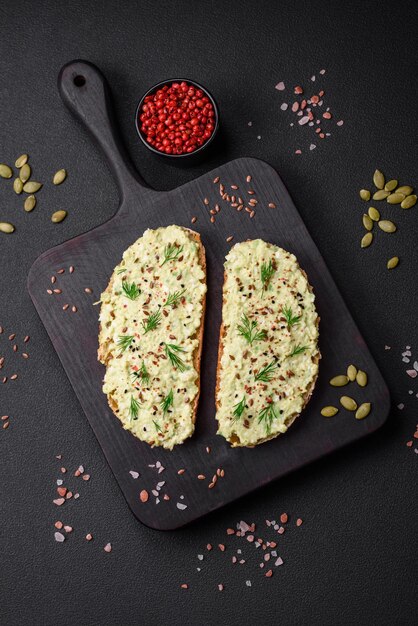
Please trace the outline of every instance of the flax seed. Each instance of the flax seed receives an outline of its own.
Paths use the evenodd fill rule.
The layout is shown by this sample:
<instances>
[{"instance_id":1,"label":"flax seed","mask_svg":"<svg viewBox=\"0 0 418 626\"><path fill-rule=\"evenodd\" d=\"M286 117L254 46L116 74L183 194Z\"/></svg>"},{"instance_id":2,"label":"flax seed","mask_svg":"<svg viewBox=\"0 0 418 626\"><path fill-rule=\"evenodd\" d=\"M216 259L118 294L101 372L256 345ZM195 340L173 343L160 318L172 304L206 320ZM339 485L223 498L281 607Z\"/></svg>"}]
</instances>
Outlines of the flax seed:
<instances>
[{"instance_id":1,"label":"flax seed","mask_svg":"<svg viewBox=\"0 0 418 626\"><path fill-rule=\"evenodd\" d=\"M252 178L251 175L249 175L246 177L246 181L247 183L251 182Z\"/></svg>"},{"instance_id":2,"label":"flax seed","mask_svg":"<svg viewBox=\"0 0 418 626\"><path fill-rule=\"evenodd\" d=\"M239 188L237 185L231 185L231 189L236 190Z\"/></svg>"},{"instance_id":3,"label":"flax seed","mask_svg":"<svg viewBox=\"0 0 418 626\"><path fill-rule=\"evenodd\" d=\"M62 290L57 288L53 290L53 293L57 294L61 294L62 292Z\"/></svg>"},{"instance_id":4,"label":"flax seed","mask_svg":"<svg viewBox=\"0 0 418 626\"><path fill-rule=\"evenodd\" d=\"M226 238L226 242L228 242L228 243L232 241L233 240L233 236L231 236L233 235L229 236Z\"/></svg>"},{"instance_id":5,"label":"flax seed","mask_svg":"<svg viewBox=\"0 0 418 626\"><path fill-rule=\"evenodd\" d=\"M255 193L255 191L253 190L247 190L247 193L250 195L254 195Z\"/></svg>"},{"instance_id":6,"label":"flax seed","mask_svg":"<svg viewBox=\"0 0 418 626\"><path fill-rule=\"evenodd\" d=\"M74 304L71 309L73 313L76 313L78 309L77 308Z\"/></svg>"},{"instance_id":7,"label":"flax seed","mask_svg":"<svg viewBox=\"0 0 418 626\"><path fill-rule=\"evenodd\" d=\"M51 283L54 284L56 282L56 278L53 274L53 276L51 276Z\"/></svg>"},{"instance_id":8,"label":"flax seed","mask_svg":"<svg viewBox=\"0 0 418 626\"><path fill-rule=\"evenodd\" d=\"M179 475L180 475L184 474L186 470L183 468L181 469L179 469L177 473Z\"/></svg>"},{"instance_id":9,"label":"flax seed","mask_svg":"<svg viewBox=\"0 0 418 626\"><path fill-rule=\"evenodd\" d=\"M16 345L13 346L13 351L16 352L17 352L18 348L18 346Z\"/></svg>"},{"instance_id":10,"label":"flax seed","mask_svg":"<svg viewBox=\"0 0 418 626\"><path fill-rule=\"evenodd\" d=\"M65 312L69 307L69 304L64 304L62 308Z\"/></svg>"},{"instance_id":11,"label":"flax seed","mask_svg":"<svg viewBox=\"0 0 418 626\"><path fill-rule=\"evenodd\" d=\"M3 426L2 427L3 429L7 429L9 426L9 422L4 422Z\"/></svg>"},{"instance_id":12,"label":"flax seed","mask_svg":"<svg viewBox=\"0 0 418 626\"><path fill-rule=\"evenodd\" d=\"M14 332L13 334L9 335L8 339L11 341L13 341L15 339L16 335Z\"/></svg>"},{"instance_id":13,"label":"flax seed","mask_svg":"<svg viewBox=\"0 0 418 626\"><path fill-rule=\"evenodd\" d=\"M211 482L208 486L209 489L212 489L215 485L215 483Z\"/></svg>"},{"instance_id":14,"label":"flax seed","mask_svg":"<svg viewBox=\"0 0 418 626\"><path fill-rule=\"evenodd\" d=\"M213 215L210 219L211 223L215 223L216 220L214 216Z\"/></svg>"},{"instance_id":15,"label":"flax seed","mask_svg":"<svg viewBox=\"0 0 418 626\"><path fill-rule=\"evenodd\" d=\"M219 182L220 178L218 175L217 177L216 177L213 179L213 183L216 184Z\"/></svg>"},{"instance_id":16,"label":"flax seed","mask_svg":"<svg viewBox=\"0 0 418 626\"><path fill-rule=\"evenodd\" d=\"M197 219L194 215L191 219L191 223L194 224L197 220Z\"/></svg>"},{"instance_id":17,"label":"flax seed","mask_svg":"<svg viewBox=\"0 0 418 626\"><path fill-rule=\"evenodd\" d=\"M30 339L30 337L29 336L25 336L24 341L24 343L27 343Z\"/></svg>"},{"instance_id":18,"label":"flax seed","mask_svg":"<svg viewBox=\"0 0 418 626\"><path fill-rule=\"evenodd\" d=\"M273 209L277 207L276 206L275 204L271 202L271 203L268 204L268 207Z\"/></svg>"},{"instance_id":19,"label":"flax seed","mask_svg":"<svg viewBox=\"0 0 418 626\"><path fill-rule=\"evenodd\" d=\"M69 268L69 272L71 275L74 271L74 266L70 266Z\"/></svg>"},{"instance_id":20,"label":"flax seed","mask_svg":"<svg viewBox=\"0 0 418 626\"><path fill-rule=\"evenodd\" d=\"M225 472L224 469L221 469L220 474L221 477L224 477L225 476Z\"/></svg>"},{"instance_id":21,"label":"flax seed","mask_svg":"<svg viewBox=\"0 0 418 626\"><path fill-rule=\"evenodd\" d=\"M251 219L255 216L255 212L253 209L250 213L250 217Z\"/></svg>"},{"instance_id":22,"label":"flax seed","mask_svg":"<svg viewBox=\"0 0 418 626\"><path fill-rule=\"evenodd\" d=\"M237 207L237 211L239 212L242 211L244 207L243 204L241 204Z\"/></svg>"},{"instance_id":23,"label":"flax seed","mask_svg":"<svg viewBox=\"0 0 418 626\"><path fill-rule=\"evenodd\" d=\"M17 374L13 374L10 378L10 380L15 380L19 377L18 376Z\"/></svg>"},{"instance_id":24,"label":"flax seed","mask_svg":"<svg viewBox=\"0 0 418 626\"><path fill-rule=\"evenodd\" d=\"M54 292L50 289L47 289L47 291L48 295L52 295L53 293Z\"/></svg>"},{"instance_id":25,"label":"flax seed","mask_svg":"<svg viewBox=\"0 0 418 626\"><path fill-rule=\"evenodd\" d=\"M204 198L204 199L203 201L206 206L207 204L208 206L209 202L208 198Z\"/></svg>"},{"instance_id":26,"label":"flax seed","mask_svg":"<svg viewBox=\"0 0 418 626\"><path fill-rule=\"evenodd\" d=\"M205 475L201 474L200 474L196 477L200 480L205 480Z\"/></svg>"},{"instance_id":27,"label":"flax seed","mask_svg":"<svg viewBox=\"0 0 418 626\"><path fill-rule=\"evenodd\" d=\"M65 269L63 268L59 269L57 272L58 274L62 274L65 273Z\"/></svg>"}]
</instances>

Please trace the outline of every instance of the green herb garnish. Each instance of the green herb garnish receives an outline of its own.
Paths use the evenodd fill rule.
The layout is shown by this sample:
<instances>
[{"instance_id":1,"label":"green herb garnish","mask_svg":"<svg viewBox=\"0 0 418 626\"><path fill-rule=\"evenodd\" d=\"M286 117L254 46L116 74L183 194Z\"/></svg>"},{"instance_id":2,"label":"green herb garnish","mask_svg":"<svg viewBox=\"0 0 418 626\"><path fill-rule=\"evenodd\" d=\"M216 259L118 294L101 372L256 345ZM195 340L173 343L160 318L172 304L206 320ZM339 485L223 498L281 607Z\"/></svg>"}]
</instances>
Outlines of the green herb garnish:
<instances>
[{"instance_id":1,"label":"green herb garnish","mask_svg":"<svg viewBox=\"0 0 418 626\"><path fill-rule=\"evenodd\" d=\"M123 352L132 344L134 337L134 336L121 335L118 339L117 344L121 349L122 353Z\"/></svg>"},{"instance_id":2,"label":"green herb garnish","mask_svg":"<svg viewBox=\"0 0 418 626\"><path fill-rule=\"evenodd\" d=\"M241 324L236 327L240 335L244 337L251 346L254 341L262 340L266 338L267 334L265 330L255 331L258 324L256 320L250 321L247 315L243 314L241 320Z\"/></svg>"},{"instance_id":3,"label":"green herb garnish","mask_svg":"<svg viewBox=\"0 0 418 626\"><path fill-rule=\"evenodd\" d=\"M153 423L155 427L157 432L162 432L162 430L159 424L154 420L153 419Z\"/></svg>"},{"instance_id":4,"label":"green herb garnish","mask_svg":"<svg viewBox=\"0 0 418 626\"><path fill-rule=\"evenodd\" d=\"M164 259L160 266L162 266L166 263L173 260L176 260L180 254L183 250L183 246L179 246L176 244L168 244L164 249Z\"/></svg>"},{"instance_id":5,"label":"green herb garnish","mask_svg":"<svg viewBox=\"0 0 418 626\"><path fill-rule=\"evenodd\" d=\"M142 361L142 363L141 368L137 371L132 372L132 376L134 377L135 381L140 380L146 385L148 385L150 381L150 378L149 373L145 365L144 361Z\"/></svg>"},{"instance_id":6,"label":"green herb garnish","mask_svg":"<svg viewBox=\"0 0 418 626\"><path fill-rule=\"evenodd\" d=\"M258 381L266 382L270 382L274 374L274 370L278 367L278 364L277 360L273 360L273 361L261 370L255 375L255 380Z\"/></svg>"},{"instance_id":7,"label":"green herb garnish","mask_svg":"<svg viewBox=\"0 0 418 626\"><path fill-rule=\"evenodd\" d=\"M264 263L262 264L261 268L261 272L262 290L263 292L268 289L271 279L275 271L275 269L272 264L271 259L268 264Z\"/></svg>"},{"instance_id":8,"label":"green herb garnish","mask_svg":"<svg viewBox=\"0 0 418 626\"><path fill-rule=\"evenodd\" d=\"M126 281L122 281L122 288L125 295L127 297L132 300L135 300L140 295L141 291L135 283L130 284Z\"/></svg>"},{"instance_id":9,"label":"green herb garnish","mask_svg":"<svg viewBox=\"0 0 418 626\"><path fill-rule=\"evenodd\" d=\"M131 397L129 412L131 421L133 420L137 420L139 411L140 405L139 401L132 396Z\"/></svg>"},{"instance_id":10,"label":"green herb garnish","mask_svg":"<svg viewBox=\"0 0 418 626\"><path fill-rule=\"evenodd\" d=\"M158 310L146 318L142 323L145 333L156 329L160 323L161 321L161 312Z\"/></svg>"},{"instance_id":11,"label":"green herb garnish","mask_svg":"<svg viewBox=\"0 0 418 626\"><path fill-rule=\"evenodd\" d=\"M186 370L186 366L183 360L178 356L177 352L186 352L183 348L174 344L170 344L166 343L165 346L165 352L167 356L170 360L173 366L178 368L182 372Z\"/></svg>"},{"instance_id":12,"label":"green herb garnish","mask_svg":"<svg viewBox=\"0 0 418 626\"><path fill-rule=\"evenodd\" d=\"M171 294L171 293L168 294L167 299L163 306L165 306L169 307L170 306L174 308L178 305L182 298L182 297L186 291L184 288L182 291L178 291Z\"/></svg>"},{"instance_id":13,"label":"green herb garnish","mask_svg":"<svg viewBox=\"0 0 418 626\"><path fill-rule=\"evenodd\" d=\"M293 315L293 311L292 311L291 307L284 307L282 313L283 311L283 316L285 317L287 324L289 328L299 323L300 319L301 319L301 315L297 316Z\"/></svg>"},{"instance_id":14,"label":"green herb garnish","mask_svg":"<svg viewBox=\"0 0 418 626\"><path fill-rule=\"evenodd\" d=\"M246 399L245 395L244 395L241 401L234 405L234 409L233 413L234 419L233 421L237 421L242 415L246 407Z\"/></svg>"},{"instance_id":15,"label":"green herb garnish","mask_svg":"<svg viewBox=\"0 0 418 626\"><path fill-rule=\"evenodd\" d=\"M168 411L173 405L173 401L174 399L172 390L170 390L170 391L160 404L160 405L165 415Z\"/></svg>"},{"instance_id":16,"label":"green herb garnish","mask_svg":"<svg viewBox=\"0 0 418 626\"><path fill-rule=\"evenodd\" d=\"M307 350L308 346L302 346L298 344L293 347L292 351L289 355L289 358L303 353Z\"/></svg>"},{"instance_id":17,"label":"green herb garnish","mask_svg":"<svg viewBox=\"0 0 418 626\"><path fill-rule=\"evenodd\" d=\"M258 416L258 422L260 423L264 421L266 429L267 434L269 435L271 431L271 426L274 418L278 418L274 408L274 404L269 404L261 410Z\"/></svg>"},{"instance_id":18,"label":"green herb garnish","mask_svg":"<svg viewBox=\"0 0 418 626\"><path fill-rule=\"evenodd\" d=\"M122 268L118 268L120 269L116 270L116 274L120 275L121 274L125 272L126 272L126 268L124 267Z\"/></svg>"}]
</instances>

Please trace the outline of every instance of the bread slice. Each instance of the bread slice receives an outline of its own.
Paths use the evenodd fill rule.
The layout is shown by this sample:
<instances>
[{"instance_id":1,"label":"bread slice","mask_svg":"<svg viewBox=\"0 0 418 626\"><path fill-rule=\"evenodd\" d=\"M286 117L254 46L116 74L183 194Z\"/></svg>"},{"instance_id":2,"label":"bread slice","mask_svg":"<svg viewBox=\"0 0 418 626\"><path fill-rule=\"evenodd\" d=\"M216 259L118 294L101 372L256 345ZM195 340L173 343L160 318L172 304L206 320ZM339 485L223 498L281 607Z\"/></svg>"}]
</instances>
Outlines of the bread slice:
<instances>
[{"instance_id":1,"label":"bread slice","mask_svg":"<svg viewBox=\"0 0 418 626\"><path fill-rule=\"evenodd\" d=\"M124 252L122 261L115 269L108 285L101 297L98 358L106 367L103 390L107 394L109 406L122 423L123 427L151 445L171 449L193 434L200 389L200 365L204 324L206 288L206 266L205 251L198 233L183 227L173 225L148 231Z\"/></svg>"},{"instance_id":2,"label":"bread slice","mask_svg":"<svg viewBox=\"0 0 418 626\"><path fill-rule=\"evenodd\" d=\"M220 333L216 389L218 433L226 438L233 447L251 447L270 440L287 431L309 401L316 383L320 353L318 345L319 318L314 305L314 295L305 273L299 266L295 256L278 247L259 239L236 244L226 257L223 293L223 317Z\"/></svg>"}]
</instances>

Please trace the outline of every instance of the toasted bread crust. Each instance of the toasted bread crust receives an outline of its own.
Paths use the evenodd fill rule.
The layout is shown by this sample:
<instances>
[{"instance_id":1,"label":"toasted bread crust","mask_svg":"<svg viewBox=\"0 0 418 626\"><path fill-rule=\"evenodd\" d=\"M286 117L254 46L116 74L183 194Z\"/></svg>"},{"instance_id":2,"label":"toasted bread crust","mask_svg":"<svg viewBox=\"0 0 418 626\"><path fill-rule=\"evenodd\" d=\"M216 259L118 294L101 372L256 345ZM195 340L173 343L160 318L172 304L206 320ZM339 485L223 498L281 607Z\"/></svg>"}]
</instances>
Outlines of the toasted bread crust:
<instances>
[{"instance_id":1,"label":"toasted bread crust","mask_svg":"<svg viewBox=\"0 0 418 626\"><path fill-rule=\"evenodd\" d=\"M193 365L198 375L196 383L198 390L194 401L193 408L192 422L195 424L200 393L200 368L202 349L204 330L204 325L206 306L206 294L204 293L202 301L202 311L200 325L196 333L198 340L198 345L193 354ZM180 227L189 234L187 235L198 244L199 264L204 272L205 278L200 282L206 283L207 268L205 250L201 240L200 234L188 228ZM109 362L114 356L109 350L109 344L105 340L105 334L99 322L99 337L98 360L107 367ZM118 417L116 412L118 405L111 397L107 396L109 406L114 414ZM116 274L113 272L110 280L104 292L104 293L111 292ZM194 334L191 339L195 338Z\"/></svg>"},{"instance_id":2,"label":"toasted bread crust","mask_svg":"<svg viewBox=\"0 0 418 626\"><path fill-rule=\"evenodd\" d=\"M224 348L225 328L222 320L220 331L218 350L217 369L216 376L215 399L216 410L220 408L219 398L220 384L222 373L222 367L221 362ZM233 447L245 447L252 448L260 444L278 437L281 433L276 433L259 440L254 444L246 446L237 441L226 438ZM317 373L303 396L303 403L302 410L306 407L311 397L315 387L318 376ZM300 413L295 412L287 418L285 425L289 428L300 414ZM321 354L318 345L317 347L317 351L312 357L312 361L317 364L318 364L321 358ZM309 282L306 272L300 267L301 272L307 280L308 289L310 293L313 293L313 289ZM224 273L224 278L223 291L225 286L227 276L225 271ZM316 322L317 329L319 327L320 319L317 315ZM224 305L224 295L222 301Z\"/></svg>"}]
</instances>

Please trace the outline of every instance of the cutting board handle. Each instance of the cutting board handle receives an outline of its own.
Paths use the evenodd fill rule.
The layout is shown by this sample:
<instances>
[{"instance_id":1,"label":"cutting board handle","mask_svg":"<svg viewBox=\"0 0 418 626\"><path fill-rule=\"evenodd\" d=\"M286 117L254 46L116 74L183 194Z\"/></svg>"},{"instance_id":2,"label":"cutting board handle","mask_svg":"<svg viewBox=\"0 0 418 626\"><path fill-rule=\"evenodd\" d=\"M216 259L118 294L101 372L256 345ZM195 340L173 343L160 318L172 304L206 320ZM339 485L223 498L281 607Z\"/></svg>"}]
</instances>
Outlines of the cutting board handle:
<instances>
[{"instance_id":1,"label":"cutting board handle","mask_svg":"<svg viewBox=\"0 0 418 626\"><path fill-rule=\"evenodd\" d=\"M141 194L141 187L145 195L149 196L158 193L150 188L136 171L128 155L118 131L112 106L110 88L104 76L95 65L87 61L75 60L63 66L58 77L58 85L60 94L65 104L85 125L92 134L104 152L107 158L117 182L121 201L129 194L134 194L139 201Z\"/></svg>"}]
</instances>

